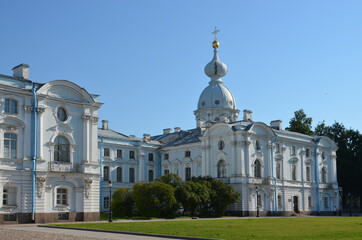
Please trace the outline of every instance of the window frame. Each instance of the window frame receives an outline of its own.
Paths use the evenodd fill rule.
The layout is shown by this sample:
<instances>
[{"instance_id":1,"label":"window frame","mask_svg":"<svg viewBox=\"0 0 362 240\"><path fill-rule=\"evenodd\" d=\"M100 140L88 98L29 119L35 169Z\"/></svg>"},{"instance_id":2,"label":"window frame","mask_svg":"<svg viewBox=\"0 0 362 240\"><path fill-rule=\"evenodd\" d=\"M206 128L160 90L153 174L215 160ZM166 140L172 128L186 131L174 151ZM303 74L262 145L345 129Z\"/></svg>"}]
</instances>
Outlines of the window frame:
<instances>
[{"instance_id":1,"label":"window frame","mask_svg":"<svg viewBox=\"0 0 362 240\"><path fill-rule=\"evenodd\" d=\"M191 180L191 174L192 176L191 171L191 167L185 167L185 181L187 181Z\"/></svg>"},{"instance_id":2,"label":"window frame","mask_svg":"<svg viewBox=\"0 0 362 240\"><path fill-rule=\"evenodd\" d=\"M217 168L217 177L220 178L226 178L227 176L227 165L225 160L221 159L218 161Z\"/></svg>"},{"instance_id":3,"label":"window frame","mask_svg":"<svg viewBox=\"0 0 362 240\"><path fill-rule=\"evenodd\" d=\"M185 157L191 157L191 152L192 151L189 150L185 151Z\"/></svg>"},{"instance_id":4,"label":"window frame","mask_svg":"<svg viewBox=\"0 0 362 240\"><path fill-rule=\"evenodd\" d=\"M291 180L296 181L297 181L297 169L296 164L291 164Z\"/></svg>"},{"instance_id":5,"label":"window frame","mask_svg":"<svg viewBox=\"0 0 362 240\"><path fill-rule=\"evenodd\" d=\"M169 170L170 169L164 169L164 175L166 175L170 173Z\"/></svg>"},{"instance_id":6,"label":"window frame","mask_svg":"<svg viewBox=\"0 0 362 240\"><path fill-rule=\"evenodd\" d=\"M261 167L261 161L258 159L257 158L254 162L254 178L262 178Z\"/></svg>"},{"instance_id":7,"label":"window frame","mask_svg":"<svg viewBox=\"0 0 362 240\"><path fill-rule=\"evenodd\" d=\"M130 183L134 183L135 181L135 168L129 168L129 181Z\"/></svg>"},{"instance_id":8,"label":"window frame","mask_svg":"<svg viewBox=\"0 0 362 240\"><path fill-rule=\"evenodd\" d=\"M153 169L149 169L148 172L148 180L149 182L153 182L154 180L154 173Z\"/></svg>"},{"instance_id":9,"label":"window frame","mask_svg":"<svg viewBox=\"0 0 362 240\"><path fill-rule=\"evenodd\" d=\"M110 157L110 149L108 148L104 148L103 151L103 156L106 157Z\"/></svg>"},{"instance_id":10,"label":"window frame","mask_svg":"<svg viewBox=\"0 0 362 240\"><path fill-rule=\"evenodd\" d=\"M59 206L69 206L69 201L68 197L69 199L68 189L63 187L60 187L56 189L56 205ZM64 192L59 192L62 191Z\"/></svg>"},{"instance_id":11,"label":"window frame","mask_svg":"<svg viewBox=\"0 0 362 240\"><path fill-rule=\"evenodd\" d=\"M54 162L61 163L70 163L71 161L70 155L71 153L70 148L71 146L69 141L66 137L62 135L58 135L54 140ZM63 139L67 142L65 143L59 143L59 139ZM67 156L65 157L65 161L62 159L64 159L63 156ZM56 154L58 153L59 155Z\"/></svg>"},{"instance_id":12,"label":"window frame","mask_svg":"<svg viewBox=\"0 0 362 240\"><path fill-rule=\"evenodd\" d=\"M219 151L224 150L225 146L225 142L222 140L221 139L218 143L218 150L221 150Z\"/></svg>"},{"instance_id":13,"label":"window frame","mask_svg":"<svg viewBox=\"0 0 362 240\"><path fill-rule=\"evenodd\" d=\"M117 170L117 182L122 182L123 180L123 174L122 169L123 171L122 167L117 167L116 172Z\"/></svg>"},{"instance_id":14,"label":"window frame","mask_svg":"<svg viewBox=\"0 0 362 240\"><path fill-rule=\"evenodd\" d=\"M149 153L148 156L148 161L153 162L154 162L154 154L153 153Z\"/></svg>"},{"instance_id":15,"label":"window frame","mask_svg":"<svg viewBox=\"0 0 362 240\"><path fill-rule=\"evenodd\" d=\"M311 180L311 166L310 165L306 165L306 181L310 182Z\"/></svg>"},{"instance_id":16,"label":"window frame","mask_svg":"<svg viewBox=\"0 0 362 240\"><path fill-rule=\"evenodd\" d=\"M18 100L11 98L5 98L4 105L4 113L6 114L10 114L15 115L19 114L19 110L18 105L19 105ZM12 103L15 103L15 112L12 111L14 107L13 105L12 107Z\"/></svg>"},{"instance_id":17,"label":"window frame","mask_svg":"<svg viewBox=\"0 0 362 240\"><path fill-rule=\"evenodd\" d=\"M117 149L117 158L122 158L123 153L122 150L123 149Z\"/></svg>"},{"instance_id":18,"label":"window frame","mask_svg":"<svg viewBox=\"0 0 362 240\"><path fill-rule=\"evenodd\" d=\"M130 150L129 153L129 159L135 159L135 151L134 150Z\"/></svg>"},{"instance_id":19,"label":"window frame","mask_svg":"<svg viewBox=\"0 0 362 240\"><path fill-rule=\"evenodd\" d=\"M104 166L103 169L103 181L109 181L110 179L110 167L108 166Z\"/></svg>"},{"instance_id":20,"label":"window frame","mask_svg":"<svg viewBox=\"0 0 362 240\"><path fill-rule=\"evenodd\" d=\"M2 206L5 207L17 207L17 187L11 186L5 186L3 189L3 199Z\"/></svg>"},{"instance_id":21,"label":"window frame","mask_svg":"<svg viewBox=\"0 0 362 240\"><path fill-rule=\"evenodd\" d=\"M18 155L18 134L11 132L4 132L3 151L4 158L15 159L17 159ZM8 151L6 151L6 146L8 146ZM15 144L15 149L16 150L12 149ZM15 135L15 139L11 138ZM6 137L7 134L9 134L9 137ZM6 141L8 141L8 144L6 144Z\"/></svg>"},{"instance_id":22,"label":"window frame","mask_svg":"<svg viewBox=\"0 0 362 240\"><path fill-rule=\"evenodd\" d=\"M167 160L169 160L169 153L165 153L164 155L164 159Z\"/></svg>"},{"instance_id":23,"label":"window frame","mask_svg":"<svg viewBox=\"0 0 362 240\"><path fill-rule=\"evenodd\" d=\"M282 163L278 162L276 164L276 179L279 180L281 179L281 164Z\"/></svg>"}]
</instances>

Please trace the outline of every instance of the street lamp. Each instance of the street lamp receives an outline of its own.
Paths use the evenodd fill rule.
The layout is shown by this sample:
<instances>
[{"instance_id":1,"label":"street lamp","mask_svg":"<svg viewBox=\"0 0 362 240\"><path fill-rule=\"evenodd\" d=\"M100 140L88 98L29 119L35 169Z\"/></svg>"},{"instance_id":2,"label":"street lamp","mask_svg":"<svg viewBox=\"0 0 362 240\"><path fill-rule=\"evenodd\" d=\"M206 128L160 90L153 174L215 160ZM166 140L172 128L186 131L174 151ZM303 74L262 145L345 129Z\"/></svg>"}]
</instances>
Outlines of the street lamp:
<instances>
[{"instance_id":1,"label":"street lamp","mask_svg":"<svg viewBox=\"0 0 362 240\"><path fill-rule=\"evenodd\" d=\"M349 193L348 192L349 204L349 216L352 216L351 206L352 204L351 198L351 194Z\"/></svg>"},{"instance_id":2,"label":"street lamp","mask_svg":"<svg viewBox=\"0 0 362 240\"><path fill-rule=\"evenodd\" d=\"M339 208L339 215L342 216L342 212L343 202L343 191L342 187L339 187L339 193L340 201L339 205L340 203Z\"/></svg>"},{"instance_id":3,"label":"street lamp","mask_svg":"<svg viewBox=\"0 0 362 240\"><path fill-rule=\"evenodd\" d=\"M109 192L110 190L109 197L110 201L109 212L109 222L113 222L112 217L112 208L111 210L112 202L112 182L110 179L108 183L109 187Z\"/></svg>"},{"instance_id":4,"label":"street lamp","mask_svg":"<svg viewBox=\"0 0 362 240\"><path fill-rule=\"evenodd\" d=\"M259 212L259 197L258 192L259 194L259 189L260 188L256 187L256 203L257 207L256 205L257 210L257 214L256 217L260 217Z\"/></svg>"}]
</instances>

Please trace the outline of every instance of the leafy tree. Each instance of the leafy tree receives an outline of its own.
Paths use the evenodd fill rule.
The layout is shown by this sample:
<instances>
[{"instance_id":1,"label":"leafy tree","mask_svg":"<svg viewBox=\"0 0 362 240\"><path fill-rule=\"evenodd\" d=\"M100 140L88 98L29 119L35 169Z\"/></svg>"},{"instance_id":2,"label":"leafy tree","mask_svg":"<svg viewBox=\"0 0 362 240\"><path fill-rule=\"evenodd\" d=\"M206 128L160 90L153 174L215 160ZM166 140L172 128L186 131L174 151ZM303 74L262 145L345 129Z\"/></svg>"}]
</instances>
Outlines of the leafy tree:
<instances>
[{"instance_id":1,"label":"leafy tree","mask_svg":"<svg viewBox=\"0 0 362 240\"><path fill-rule=\"evenodd\" d=\"M133 214L134 206L134 202L132 197L132 193L129 188L126 188L122 187L117 189L114 193L112 197L112 211L115 216L124 217L131 217Z\"/></svg>"},{"instance_id":2,"label":"leafy tree","mask_svg":"<svg viewBox=\"0 0 362 240\"><path fill-rule=\"evenodd\" d=\"M175 188L183 184L185 182L176 174L171 173L164 175L157 179L156 178L156 182L162 182L166 184L168 184Z\"/></svg>"},{"instance_id":3,"label":"leafy tree","mask_svg":"<svg viewBox=\"0 0 362 240\"><path fill-rule=\"evenodd\" d=\"M175 212L179 207L179 205L176 200L174 196L174 188L170 185L161 182L143 183L139 183L134 184L133 191L134 189L133 197L135 204L136 208L141 216L150 217L154 216L159 217L169 217L173 216Z\"/></svg>"},{"instance_id":4,"label":"leafy tree","mask_svg":"<svg viewBox=\"0 0 362 240\"><path fill-rule=\"evenodd\" d=\"M294 116L289 122L289 127L286 128L286 130L300 133L310 135L311 133L312 125L311 127L312 122L312 118L307 117L306 113L305 115L303 108L299 110L294 112Z\"/></svg>"},{"instance_id":5,"label":"leafy tree","mask_svg":"<svg viewBox=\"0 0 362 240\"><path fill-rule=\"evenodd\" d=\"M178 186L175 191L175 196L177 200L182 206L184 210L183 213L187 212L192 216L193 216L200 212L200 208L201 209L203 205L207 205L207 203L210 197L208 187L204 184L198 182L188 181L182 185Z\"/></svg>"}]
</instances>

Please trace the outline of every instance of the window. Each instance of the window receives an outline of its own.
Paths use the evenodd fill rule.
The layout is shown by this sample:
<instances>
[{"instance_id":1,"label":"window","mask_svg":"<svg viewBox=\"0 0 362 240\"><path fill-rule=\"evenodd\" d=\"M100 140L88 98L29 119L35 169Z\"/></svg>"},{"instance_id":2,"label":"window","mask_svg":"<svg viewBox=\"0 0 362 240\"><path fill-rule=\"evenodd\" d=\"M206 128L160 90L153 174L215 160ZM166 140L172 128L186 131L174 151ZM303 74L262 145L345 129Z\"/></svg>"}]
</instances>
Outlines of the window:
<instances>
[{"instance_id":1,"label":"window","mask_svg":"<svg viewBox=\"0 0 362 240\"><path fill-rule=\"evenodd\" d=\"M68 205L68 199L67 194L68 196L67 189L63 188L58 188L57 191L57 197L56 204L59 205Z\"/></svg>"},{"instance_id":2,"label":"window","mask_svg":"<svg viewBox=\"0 0 362 240\"><path fill-rule=\"evenodd\" d=\"M149 170L148 173L149 182L153 182L154 180L154 171L153 170Z\"/></svg>"},{"instance_id":3,"label":"window","mask_svg":"<svg viewBox=\"0 0 362 240\"><path fill-rule=\"evenodd\" d=\"M117 167L117 182L122 182L122 167Z\"/></svg>"},{"instance_id":4,"label":"window","mask_svg":"<svg viewBox=\"0 0 362 240\"><path fill-rule=\"evenodd\" d=\"M69 213L58 213L58 220L69 220Z\"/></svg>"},{"instance_id":5,"label":"window","mask_svg":"<svg viewBox=\"0 0 362 240\"><path fill-rule=\"evenodd\" d=\"M225 144L223 140L220 140L218 144L218 148L219 150L223 150L225 146Z\"/></svg>"},{"instance_id":6,"label":"window","mask_svg":"<svg viewBox=\"0 0 362 240\"><path fill-rule=\"evenodd\" d=\"M169 173L169 169L165 169L164 171L164 175L170 174Z\"/></svg>"},{"instance_id":7,"label":"window","mask_svg":"<svg viewBox=\"0 0 362 240\"><path fill-rule=\"evenodd\" d=\"M255 144L256 148L256 150L260 150L261 148L259 140L256 140Z\"/></svg>"},{"instance_id":8,"label":"window","mask_svg":"<svg viewBox=\"0 0 362 240\"><path fill-rule=\"evenodd\" d=\"M291 155L294 156L296 155L296 148L297 147L293 146L291 148Z\"/></svg>"},{"instance_id":9,"label":"window","mask_svg":"<svg viewBox=\"0 0 362 240\"><path fill-rule=\"evenodd\" d=\"M122 158L122 150L121 149L117 149L117 158Z\"/></svg>"},{"instance_id":10,"label":"window","mask_svg":"<svg viewBox=\"0 0 362 240\"><path fill-rule=\"evenodd\" d=\"M191 156L191 152L189 151L185 151L185 157L190 157Z\"/></svg>"},{"instance_id":11,"label":"window","mask_svg":"<svg viewBox=\"0 0 362 240\"><path fill-rule=\"evenodd\" d=\"M311 157L310 156L310 152L309 148L307 148L305 153L307 158Z\"/></svg>"},{"instance_id":12,"label":"window","mask_svg":"<svg viewBox=\"0 0 362 240\"><path fill-rule=\"evenodd\" d=\"M4 221L16 221L16 214L4 214Z\"/></svg>"},{"instance_id":13,"label":"window","mask_svg":"<svg viewBox=\"0 0 362 240\"><path fill-rule=\"evenodd\" d=\"M296 167L293 163L293 165L291 165L291 170L292 180L294 180L295 182L296 178Z\"/></svg>"},{"instance_id":14,"label":"window","mask_svg":"<svg viewBox=\"0 0 362 240\"><path fill-rule=\"evenodd\" d=\"M311 208L313 207L312 201L312 197L310 196L308 196L308 207Z\"/></svg>"},{"instance_id":15,"label":"window","mask_svg":"<svg viewBox=\"0 0 362 240\"><path fill-rule=\"evenodd\" d=\"M106 157L110 157L110 149L108 148L104 148L104 156Z\"/></svg>"},{"instance_id":16,"label":"window","mask_svg":"<svg viewBox=\"0 0 362 240\"><path fill-rule=\"evenodd\" d=\"M326 183L327 181L327 174L326 169L324 166L321 171L321 179L322 183Z\"/></svg>"},{"instance_id":17,"label":"window","mask_svg":"<svg viewBox=\"0 0 362 240\"><path fill-rule=\"evenodd\" d=\"M104 208L109 208L110 206L110 200L109 196L105 196L107 197L104 197L103 204Z\"/></svg>"},{"instance_id":18,"label":"window","mask_svg":"<svg viewBox=\"0 0 362 240\"><path fill-rule=\"evenodd\" d=\"M281 208L282 208L282 195L278 195L277 202L278 200L278 207Z\"/></svg>"},{"instance_id":19,"label":"window","mask_svg":"<svg viewBox=\"0 0 362 240\"><path fill-rule=\"evenodd\" d=\"M280 163L276 163L276 177L277 179L281 179L281 167Z\"/></svg>"},{"instance_id":20,"label":"window","mask_svg":"<svg viewBox=\"0 0 362 240\"><path fill-rule=\"evenodd\" d=\"M226 162L223 160L219 160L217 167L217 177L220 178L225 178L226 176Z\"/></svg>"},{"instance_id":21,"label":"window","mask_svg":"<svg viewBox=\"0 0 362 240\"><path fill-rule=\"evenodd\" d=\"M130 151L129 153L129 157L130 159L134 159L135 157L135 152L134 151Z\"/></svg>"},{"instance_id":22,"label":"window","mask_svg":"<svg viewBox=\"0 0 362 240\"><path fill-rule=\"evenodd\" d=\"M7 187L3 189L3 205L6 206L15 206L17 205L16 201L16 197L17 189L14 187Z\"/></svg>"},{"instance_id":23,"label":"window","mask_svg":"<svg viewBox=\"0 0 362 240\"><path fill-rule=\"evenodd\" d=\"M186 181L191 180L191 167L186 167L185 170L185 179Z\"/></svg>"},{"instance_id":24,"label":"window","mask_svg":"<svg viewBox=\"0 0 362 240\"><path fill-rule=\"evenodd\" d=\"M148 156L148 160L150 161L154 161L154 154L153 153L149 153Z\"/></svg>"},{"instance_id":25,"label":"window","mask_svg":"<svg viewBox=\"0 0 362 240\"><path fill-rule=\"evenodd\" d=\"M328 199L328 197L324 197L324 206L325 208L329 208Z\"/></svg>"},{"instance_id":26,"label":"window","mask_svg":"<svg viewBox=\"0 0 362 240\"><path fill-rule=\"evenodd\" d=\"M4 156L5 158L9 158L16 159L17 157L17 135L12 133L4 133Z\"/></svg>"},{"instance_id":27,"label":"window","mask_svg":"<svg viewBox=\"0 0 362 240\"><path fill-rule=\"evenodd\" d=\"M326 155L324 151L322 153L322 159L325 160L326 159Z\"/></svg>"},{"instance_id":28,"label":"window","mask_svg":"<svg viewBox=\"0 0 362 240\"><path fill-rule=\"evenodd\" d=\"M167 153L164 154L164 159L167 160L169 159L169 154Z\"/></svg>"},{"instance_id":29,"label":"window","mask_svg":"<svg viewBox=\"0 0 362 240\"><path fill-rule=\"evenodd\" d=\"M263 207L262 206L262 202L261 195L259 194L257 194L257 208Z\"/></svg>"},{"instance_id":30,"label":"window","mask_svg":"<svg viewBox=\"0 0 362 240\"><path fill-rule=\"evenodd\" d=\"M57 112L57 116L59 120L63 122L67 120L67 114L64 108L63 107L59 107Z\"/></svg>"},{"instance_id":31,"label":"window","mask_svg":"<svg viewBox=\"0 0 362 240\"><path fill-rule=\"evenodd\" d=\"M135 182L135 169L134 168L130 168L129 171L129 182Z\"/></svg>"},{"instance_id":32,"label":"window","mask_svg":"<svg viewBox=\"0 0 362 240\"><path fill-rule=\"evenodd\" d=\"M17 105L18 105L16 100L9 99L5 99L5 113L16 114L18 113Z\"/></svg>"},{"instance_id":33,"label":"window","mask_svg":"<svg viewBox=\"0 0 362 240\"><path fill-rule=\"evenodd\" d=\"M109 180L110 170L108 166L104 166L103 169L103 181L109 181L110 179Z\"/></svg>"},{"instance_id":34,"label":"window","mask_svg":"<svg viewBox=\"0 0 362 240\"><path fill-rule=\"evenodd\" d=\"M278 143L276 143L275 148L276 153L280 153L280 144Z\"/></svg>"},{"instance_id":35,"label":"window","mask_svg":"<svg viewBox=\"0 0 362 240\"><path fill-rule=\"evenodd\" d=\"M259 160L256 160L254 163L254 177L257 178L261 178L261 165Z\"/></svg>"},{"instance_id":36,"label":"window","mask_svg":"<svg viewBox=\"0 0 362 240\"><path fill-rule=\"evenodd\" d=\"M307 166L306 167L306 180L309 181L311 180L311 169L309 165Z\"/></svg>"},{"instance_id":37,"label":"window","mask_svg":"<svg viewBox=\"0 0 362 240\"><path fill-rule=\"evenodd\" d=\"M70 162L70 146L69 142L66 138L62 136L58 136L55 140L54 151L54 161L57 162Z\"/></svg>"}]
</instances>

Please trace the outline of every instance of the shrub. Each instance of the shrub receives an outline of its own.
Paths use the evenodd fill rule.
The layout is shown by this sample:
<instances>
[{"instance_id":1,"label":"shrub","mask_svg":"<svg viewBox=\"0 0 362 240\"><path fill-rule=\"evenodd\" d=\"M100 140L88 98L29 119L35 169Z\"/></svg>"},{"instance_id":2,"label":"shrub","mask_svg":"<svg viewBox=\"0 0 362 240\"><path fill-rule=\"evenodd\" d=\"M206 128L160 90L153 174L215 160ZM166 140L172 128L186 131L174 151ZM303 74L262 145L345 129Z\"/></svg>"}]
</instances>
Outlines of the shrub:
<instances>
[{"instance_id":1,"label":"shrub","mask_svg":"<svg viewBox=\"0 0 362 240\"><path fill-rule=\"evenodd\" d=\"M112 197L112 211L115 216L122 217L130 217L133 215L134 209L134 202L132 197L132 193L129 188L126 188L122 187L117 189L114 193Z\"/></svg>"},{"instance_id":2,"label":"shrub","mask_svg":"<svg viewBox=\"0 0 362 240\"><path fill-rule=\"evenodd\" d=\"M206 206L209 198L209 192L208 188L204 184L196 182L188 181L182 185L177 187L175 190L175 196L178 202L182 205L183 209L183 215L186 211L187 212L192 216L196 215L196 214L200 213L200 210L205 204Z\"/></svg>"},{"instance_id":3,"label":"shrub","mask_svg":"<svg viewBox=\"0 0 362 240\"><path fill-rule=\"evenodd\" d=\"M168 184L175 188L183 184L185 182L176 174L171 173L164 175L157 179L156 178L156 182L162 182L166 184Z\"/></svg>"}]
</instances>

